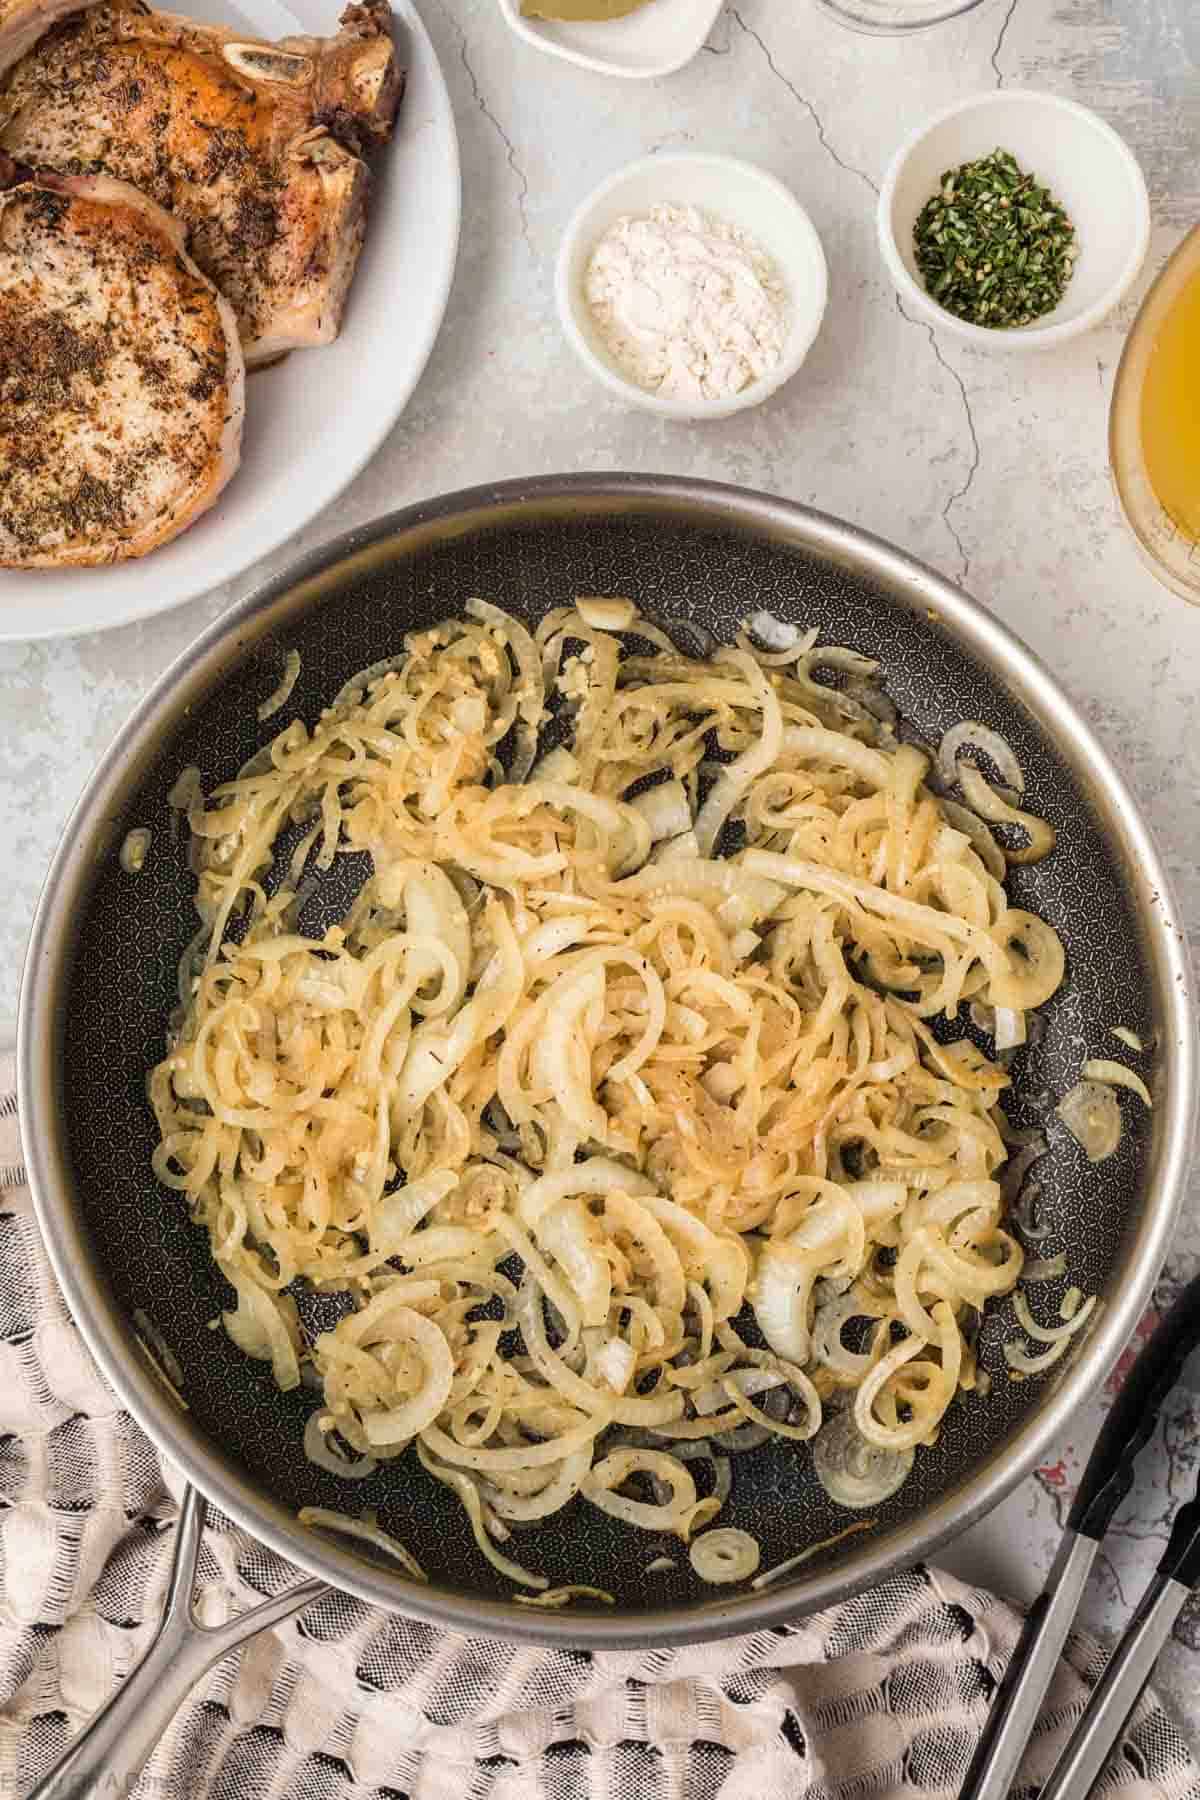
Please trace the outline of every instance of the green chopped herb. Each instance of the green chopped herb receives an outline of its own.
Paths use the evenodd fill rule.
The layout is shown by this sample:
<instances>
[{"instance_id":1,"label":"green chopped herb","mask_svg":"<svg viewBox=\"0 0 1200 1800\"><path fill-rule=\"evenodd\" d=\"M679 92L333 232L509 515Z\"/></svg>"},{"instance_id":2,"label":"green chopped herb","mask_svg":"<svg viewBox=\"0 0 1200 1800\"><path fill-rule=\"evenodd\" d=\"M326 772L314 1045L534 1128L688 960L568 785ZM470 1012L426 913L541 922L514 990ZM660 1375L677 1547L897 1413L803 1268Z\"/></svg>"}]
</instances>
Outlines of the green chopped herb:
<instances>
[{"instance_id":1,"label":"green chopped herb","mask_svg":"<svg viewBox=\"0 0 1200 1800\"><path fill-rule=\"evenodd\" d=\"M913 229L916 261L930 296L950 313L976 325L997 328L1022 327L1051 311L1060 302L1071 276L1078 249L1074 227L1063 206L1006 151L998 148L986 156L943 174L940 191L925 202Z\"/></svg>"}]
</instances>

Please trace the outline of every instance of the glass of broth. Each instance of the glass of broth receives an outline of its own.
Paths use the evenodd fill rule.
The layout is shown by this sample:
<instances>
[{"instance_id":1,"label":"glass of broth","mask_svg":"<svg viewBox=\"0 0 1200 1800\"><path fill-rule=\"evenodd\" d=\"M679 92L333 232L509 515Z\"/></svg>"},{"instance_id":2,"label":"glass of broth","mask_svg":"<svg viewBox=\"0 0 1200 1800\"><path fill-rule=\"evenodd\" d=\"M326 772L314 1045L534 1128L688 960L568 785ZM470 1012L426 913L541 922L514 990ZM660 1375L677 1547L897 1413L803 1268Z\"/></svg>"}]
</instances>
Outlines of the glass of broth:
<instances>
[{"instance_id":1,"label":"glass of broth","mask_svg":"<svg viewBox=\"0 0 1200 1800\"><path fill-rule=\"evenodd\" d=\"M1173 254L1145 298L1127 341L1117 372L1110 414L1110 462L1122 510L1145 561L1160 580L1186 600L1200 605L1200 227L1196 227Z\"/></svg>"}]
</instances>

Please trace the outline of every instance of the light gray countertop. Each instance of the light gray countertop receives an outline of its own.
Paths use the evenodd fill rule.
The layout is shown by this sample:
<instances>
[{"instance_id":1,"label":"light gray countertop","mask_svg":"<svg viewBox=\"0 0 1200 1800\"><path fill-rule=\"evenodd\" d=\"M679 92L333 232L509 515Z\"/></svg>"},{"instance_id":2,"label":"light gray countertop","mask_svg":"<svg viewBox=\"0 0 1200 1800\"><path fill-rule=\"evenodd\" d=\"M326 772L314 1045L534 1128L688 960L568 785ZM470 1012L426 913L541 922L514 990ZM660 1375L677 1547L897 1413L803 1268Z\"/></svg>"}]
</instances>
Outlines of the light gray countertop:
<instances>
[{"instance_id":1,"label":"light gray countertop","mask_svg":"<svg viewBox=\"0 0 1200 1800\"><path fill-rule=\"evenodd\" d=\"M1200 927L1200 617L1145 573L1117 516L1106 468L1106 417L1113 370L1138 296L1184 229L1200 216L1200 10L1193 0L991 0L962 21L901 41L849 35L805 0L748 0L726 7L702 55L670 80L634 85L594 76L538 55L510 35L495 0L417 0L442 60L461 134L465 204L461 256L444 330L404 419L360 479L291 546L223 590L149 623L74 641L0 647L0 1019L12 1014L30 913L61 824L101 751L155 675L212 617L295 554L400 503L515 473L628 469L713 477L786 495L869 527L959 580L1050 662L1125 769L1165 852L1187 919ZM829 255L832 294L824 328L801 375L766 406L718 424L684 426L626 410L585 378L560 336L552 303L552 258L574 204L605 174L638 154L681 145L733 153L761 162L791 185L811 212ZM998 82L1047 88L1092 104L1128 138L1146 170L1156 213L1150 263L1134 297L1105 327L1051 355L1016 359L978 354L903 317L875 249L874 193L896 142L938 106ZM1100 1418L1099 1402L1033 1478L942 1559L957 1571L1019 1597L1032 1595L1055 1544L1065 1501ZM1156 1556L1168 1511L1191 1490L1200 1458L1200 1378L1171 1402L1165 1436L1088 1595L1088 1622L1116 1630ZM1200 1607L1185 1615L1158 1677L1200 1741ZM1182 1226L1164 1293L1200 1259L1200 1221L1193 1198ZM316 28L333 23L331 0L306 0L296 9ZM363 381L386 380L386 367L367 367Z\"/></svg>"}]
</instances>

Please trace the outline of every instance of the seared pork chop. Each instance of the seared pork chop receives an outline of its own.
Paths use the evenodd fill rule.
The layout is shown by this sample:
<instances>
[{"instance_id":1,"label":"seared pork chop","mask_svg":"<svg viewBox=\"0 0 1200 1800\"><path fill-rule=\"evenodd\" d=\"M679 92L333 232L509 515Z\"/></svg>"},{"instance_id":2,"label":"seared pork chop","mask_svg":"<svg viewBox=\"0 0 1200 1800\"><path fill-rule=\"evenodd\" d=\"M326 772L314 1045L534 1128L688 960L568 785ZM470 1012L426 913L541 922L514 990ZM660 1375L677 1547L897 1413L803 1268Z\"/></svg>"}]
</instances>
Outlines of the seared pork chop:
<instances>
[{"instance_id":1,"label":"seared pork chop","mask_svg":"<svg viewBox=\"0 0 1200 1800\"><path fill-rule=\"evenodd\" d=\"M104 176L73 177L28 170L0 154L0 566L25 568L107 563L141 555L175 536L211 505L238 466L242 428L244 367L233 310L185 253L183 226L133 187Z\"/></svg>"},{"instance_id":2,"label":"seared pork chop","mask_svg":"<svg viewBox=\"0 0 1200 1800\"><path fill-rule=\"evenodd\" d=\"M361 149L390 135L401 84L383 0L348 7L337 38L295 37L271 44L153 10L136 0L110 0L53 27L14 65L0 88L0 148L26 162L75 174L103 173L134 184L185 222L192 256L234 305L248 363L264 362L291 348L327 343L337 335L363 236L369 174ZM57 0L6 0L31 9Z\"/></svg>"},{"instance_id":3,"label":"seared pork chop","mask_svg":"<svg viewBox=\"0 0 1200 1800\"><path fill-rule=\"evenodd\" d=\"M78 10L80 0L0 0L0 73L9 68L25 54L52 25L62 18Z\"/></svg>"}]
</instances>

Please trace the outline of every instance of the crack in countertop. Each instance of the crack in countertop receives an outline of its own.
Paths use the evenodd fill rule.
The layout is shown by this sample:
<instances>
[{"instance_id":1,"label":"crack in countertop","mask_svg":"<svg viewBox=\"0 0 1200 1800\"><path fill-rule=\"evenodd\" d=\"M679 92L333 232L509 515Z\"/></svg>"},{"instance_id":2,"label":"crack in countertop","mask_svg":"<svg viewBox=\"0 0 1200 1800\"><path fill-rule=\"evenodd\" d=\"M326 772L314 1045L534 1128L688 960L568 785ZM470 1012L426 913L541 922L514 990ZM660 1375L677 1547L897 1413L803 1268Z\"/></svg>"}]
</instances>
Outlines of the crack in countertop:
<instances>
[{"instance_id":1,"label":"crack in countertop","mask_svg":"<svg viewBox=\"0 0 1200 1800\"><path fill-rule=\"evenodd\" d=\"M819 142L831 159L841 168L863 182L878 196L879 190L877 184L865 171L845 161L839 154L828 137L822 120L813 102L799 90L778 65L764 38L755 28L747 24L736 7L730 7L729 16L746 36L757 45L772 75L781 83L808 114L816 131Z\"/></svg>"},{"instance_id":2,"label":"crack in countertop","mask_svg":"<svg viewBox=\"0 0 1200 1800\"><path fill-rule=\"evenodd\" d=\"M935 359L958 387L971 443L971 458L964 481L949 495L942 508L941 517L956 546L960 561L958 580L963 583L969 576L971 559L951 515L952 511L970 492L979 469L981 458L980 446L969 395L964 379L943 354L932 325L909 314L897 293L895 300L897 310L906 322L926 331Z\"/></svg>"},{"instance_id":3,"label":"crack in countertop","mask_svg":"<svg viewBox=\"0 0 1200 1800\"><path fill-rule=\"evenodd\" d=\"M1005 79L999 64L999 57L1019 0L1009 0L996 42L990 57L991 66L996 76L996 88L1003 88Z\"/></svg>"},{"instance_id":4,"label":"crack in countertop","mask_svg":"<svg viewBox=\"0 0 1200 1800\"><path fill-rule=\"evenodd\" d=\"M948 497L942 509L941 517L955 545L959 561L958 579L965 582L970 572L971 558L952 517L953 510L969 493L980 467L980 447L969 395L963 378L943 355L932 326L910 316L897 294L896 303L901 316L909 323L922 326L927 333L935 359L955 383L961 398L971 445L971 455L964 481ZM822 147L837 166L861 180L878 196L879 187L868 173L843 159L830 140L817 108L795 85L777 64L770 48L760 33L746 22L737 7L729 7L728 16L758 47L770 71L809 115ZM995 61L1018 1L1011 0L992 56L998 79L1003 81Z\"/></svg>"},{"instance_id":5,"label":"crack in countertop","mask_svg":"<svg viewBox=\"0 0 1200 1800\"><path fill-rule=\"evenodd\" d=\"M531 256L536 262L537 256L531 234L528 207L530 183L518 159L515 144L488 103L470 59L466 34L462 26L444 0L439 0L440 8L458 34L460 43L460 61L471 85L472 97L484 117L491 125L504 146L508 166L518 183L517 202L521 225L521 235Z\"/></svg>"},{"instance_id":6,"label":"crack in countertop","mask_svg":"<svg viewBox=\"0 0 1200 1800\"><path fill-rule=\"evenodd\" d=\"M713 55L722 57L727 56L731 53L732 47L729 12L723 9L714 25L713 31L702 47L703 52ZM723 24L726 28L724 34L725 42L721 47L711 41L718 27Z\"/></svg>"}]
</instances>

